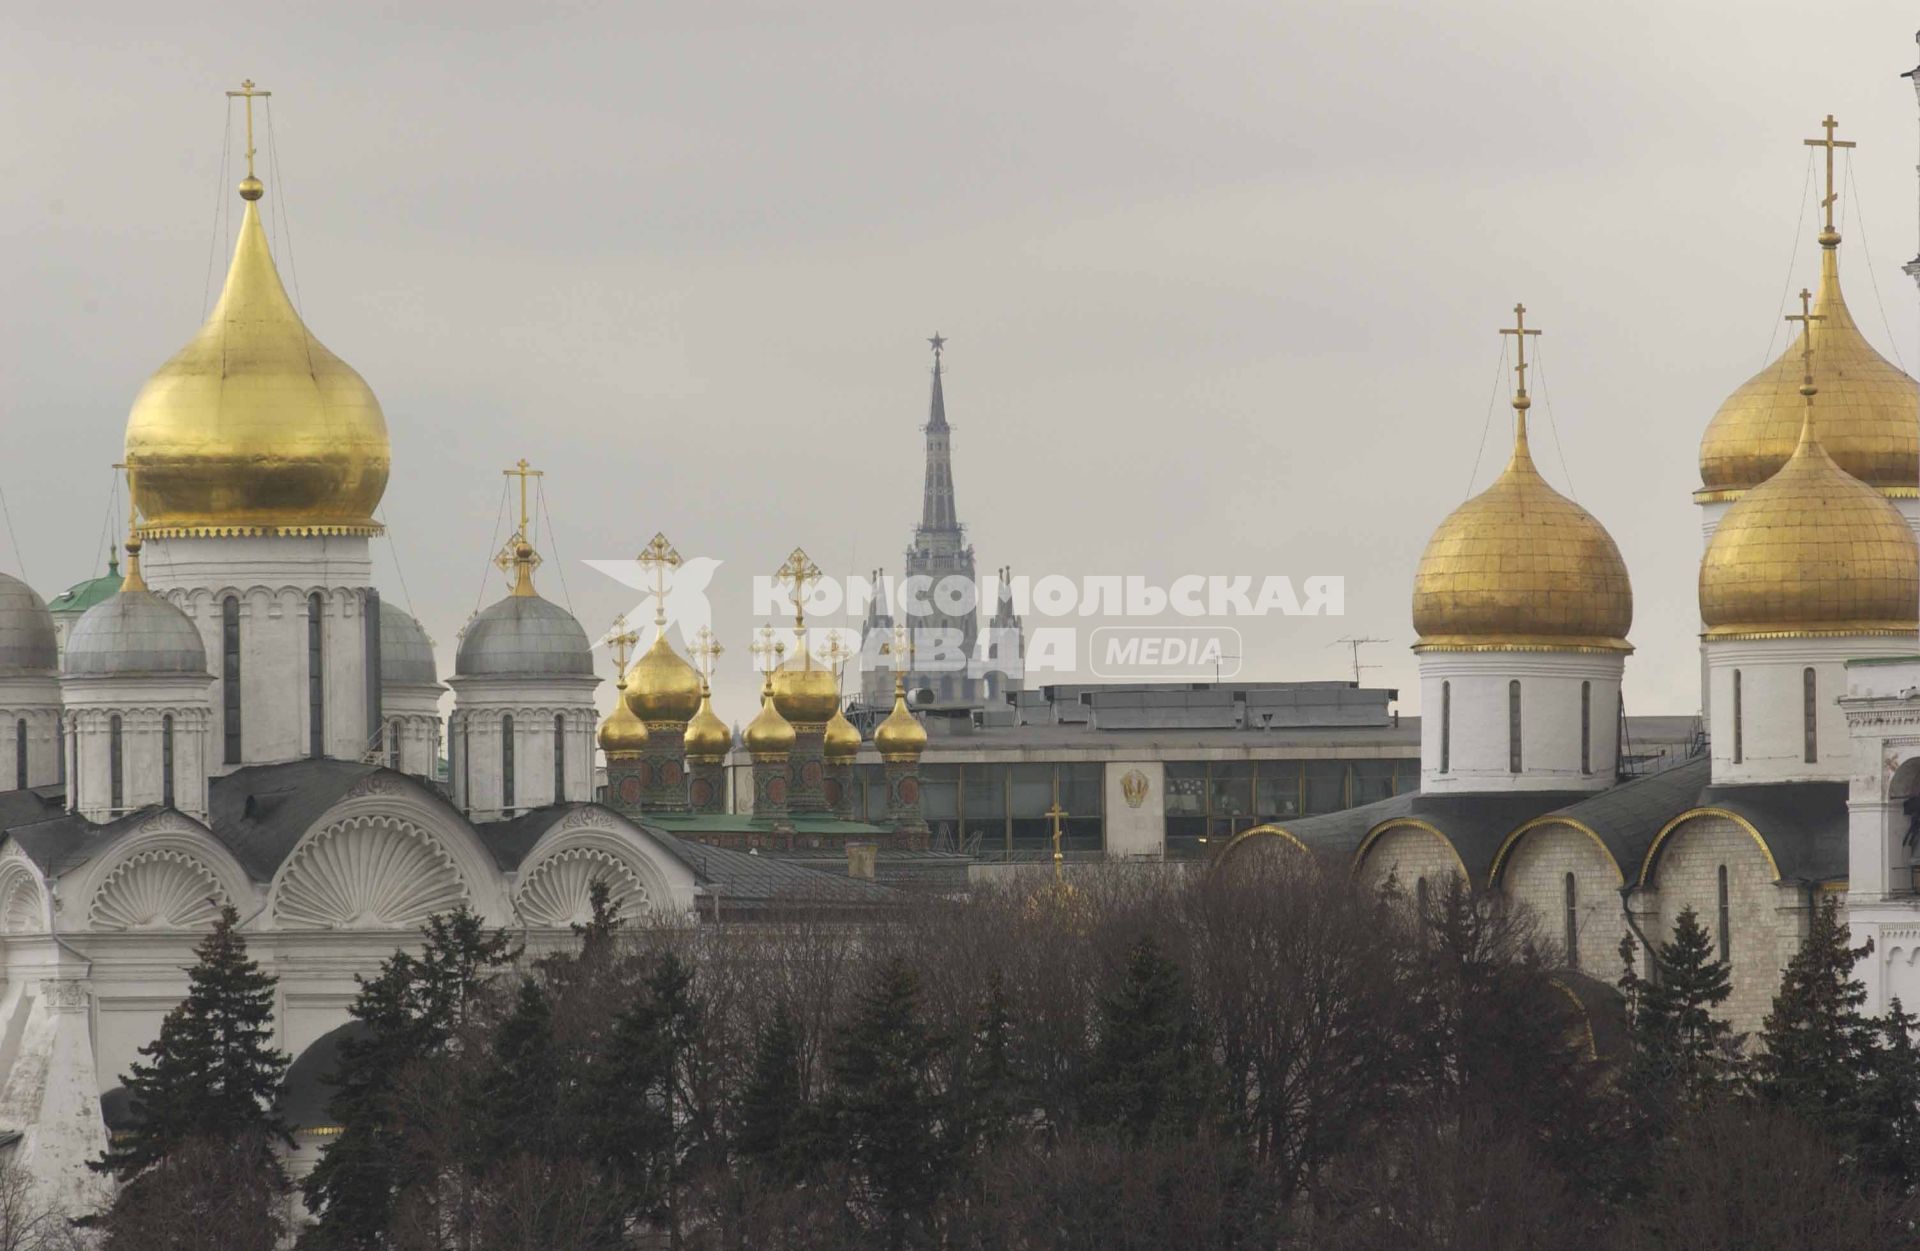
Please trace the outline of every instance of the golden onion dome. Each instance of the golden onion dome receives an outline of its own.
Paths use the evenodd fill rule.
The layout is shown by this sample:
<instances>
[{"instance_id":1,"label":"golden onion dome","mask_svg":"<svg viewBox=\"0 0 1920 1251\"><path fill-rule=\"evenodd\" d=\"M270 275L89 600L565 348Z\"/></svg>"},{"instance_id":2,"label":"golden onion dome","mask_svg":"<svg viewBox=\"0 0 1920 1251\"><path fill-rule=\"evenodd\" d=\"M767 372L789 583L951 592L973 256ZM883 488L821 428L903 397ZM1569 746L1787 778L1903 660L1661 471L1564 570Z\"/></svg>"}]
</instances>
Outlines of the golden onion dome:
<instances>
[{"instance_id":1,"label":"golden onion dome","mask_svg":"<svg viewBox=\"0 0 1920 1251\"><path fill-rule=\"evenodd\" d=\"M1814 362L1814 382L1821 397L1818 441L1841 470L1892 498L1920 496L1920 392L1911 378L1880 355L1858 329L1841 292L1837 267L1838 234L1822 232L1821 277L1810 330ZM1694 498L1702 502L1733 499L1773 477L1795 451L1803 416L1801 394L1803 341L1789 345L1779 358L1744 384L1723 403L1702 436L1699 457L1702 486Z\"/></svg>"},{"instance_id":2,"label":"golden onion dome","mask_svg":"<svg viewBox=\"0 0 1920 1251\"><path fill-rule=\"evenodd\" d=\"M1625 637L1632 622L1632 594L1626 566L1612 538L1591 514L1550 487L1531 461L1526 428L1527 398L1523 390L1516 398L1515 445L1508 465L1487 489L1453 511L1428 540L1416 573L1411 615L1419 638L1415 650L1527 650L1632 651Z\"/></svg>"},{"instance_id":3,"label":"golden onion dome","mask_svg":"<svg viewBox=\"0 0 1920 1251\"><path fill-rule=\"evenodd\" d=\"M781 714L795 724L822 725L830 720L838 710L840 701L839 681L833 670L817 663L803 650L772 674L773 699Z\"/></svg>"},{"instance_id":4,"label":"golden onion dome","mask_svg":"<svg viewBox=\"0 0 1920 1251\"><path fill-rule=\"evenodd\" d=\"M884 760L917 760L926 747L928 739L926 730L907 708L904 692L900 684L896 681L894 706L889 715L874 731L873 742Z\"/></svg>"},{"instance_id":5,"label":"golden onion dome","mask_svg":"<svg viewBox=\"0 0 1920 1251\"><path fill-rule=\"evenodd\" d=\"M1920 612L1920 546L1907 522L1881 492L1847 473L1824 448L1825 410L1821 409L1818 433L1807 409L1798 443L1780 471L1739 498L1728 510L1711 539L1699 573L1699 604L1708 639L1865 635L1914 635Z\"/></svg>"},{"instance_id":6,"label":"golden onion dome","mask_svg":"<svg viewBox=\"0 0 1920 1251\"><path fill-rule=\"evenodd\" d=\"M688 723L684 738L684 747L686 755L707 760L716 760L725 756L733 744L732 732L712 710L710 692L703 681L701 698L698 709Z\"/></svg>"},{"instance_id":7,"label":"golden onion dome","mask_svg":"<svg viewBox=\"0 0 1920 1251\"><path fill-rule=\"evenodd\" d=\"M742 736L745 747L754 757L783 757L790 753L797 740L797 734L793 726L779 711L769 682L763 690L763 702L761 710L745 729Z\"/></svg>"},{"instance_id":8,"label":"golden onion dome","mask_svg":"<svg viewBox=\"0 0 1920 1251\"><path fill-rule=\"evenodd\" d=\"M659 630L652 646L629 670L626 691L627 704L641 720L649 724L685 724L699 708L701 697L701 681L698 670L672 650L663 630Z\"/></svg>"},{"instance_id":9,"label":"golden onion dome","mask_svg":"<svg viewBox=\"0 0 1920 1251\"><path fill-rule=\"evenodd\" d=\"M616 696L613 710L600 726L597 735L599 746L610 757L636 755L647 747L648 733L645 724L632 712L624 697L626 683L622 680L616 684Z\"/></svg>"},{"instance_id":10,"label":"golden onion dome","mask_svg":"<svg viewBox=\"0 0 1920 1251\"><path fill-rule=\"evenodd\" d=\"M832 717L826 724L823 739L823 754L826 759L834 761L850 761L857 756L862 740L859 732L837 707Z\"/></svg>"},{"instance_id":11,"label":"golden onion dome","mask_svg":"<svg viewBox=\"0 0 1920 1251\"><path fill-rule=\"evenodd\" d=\"M373 516L389 478L390 448L385 418L376 397L360 375L312 336L295 309L277 273L257 211L258 184L251 181L241 188L246 204L232 261L218 304L194 338L148 380L133 403L125 434L125 459L144 533L151 535L251 533L378 533Z\"/></svg>"}]
</instances>

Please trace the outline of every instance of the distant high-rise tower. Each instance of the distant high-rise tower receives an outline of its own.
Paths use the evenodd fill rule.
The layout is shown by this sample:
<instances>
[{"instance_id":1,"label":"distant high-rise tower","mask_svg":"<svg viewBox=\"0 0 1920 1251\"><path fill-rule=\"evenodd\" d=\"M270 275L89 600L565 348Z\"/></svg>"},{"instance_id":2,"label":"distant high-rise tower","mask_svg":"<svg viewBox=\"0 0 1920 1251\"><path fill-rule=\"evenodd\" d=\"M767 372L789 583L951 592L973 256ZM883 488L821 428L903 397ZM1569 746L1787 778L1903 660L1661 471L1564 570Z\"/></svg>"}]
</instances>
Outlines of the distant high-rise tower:
<instances>
[{"instance_id":1,"label":"distant high-rise tower","mask_svg":"<svg viewBox=\"0 0 1920 1251\"><path fill-rule=\"evenodd\" d=\"M995 628L1010 623L1016 631L1020 622L1007 606L982 603L986 591L977 579L974 554L957 514L951 454L951 430L945 411L942 361L945 339L937 334L929 339L934 355L929 416L923 428L926 444L922 515L905 556L903 578L892 586L892 595L877 594L864 625L871 643L878 631L891 631L895 623L913 630L914 651L906 686L911 692L930 692L934 707L979 707L1003 690L1019 688L996 670L1006 660L981 662L979 654L979 612L996 608ZM863 682L863 702L872 707L885 707L892 699L894 657L890 651L881 665L869 664ZM1019 648L999 647L993 653L1018 655ZM871 659L879 648L869 645L864 651Z\"/></svg>"}]
</instances>

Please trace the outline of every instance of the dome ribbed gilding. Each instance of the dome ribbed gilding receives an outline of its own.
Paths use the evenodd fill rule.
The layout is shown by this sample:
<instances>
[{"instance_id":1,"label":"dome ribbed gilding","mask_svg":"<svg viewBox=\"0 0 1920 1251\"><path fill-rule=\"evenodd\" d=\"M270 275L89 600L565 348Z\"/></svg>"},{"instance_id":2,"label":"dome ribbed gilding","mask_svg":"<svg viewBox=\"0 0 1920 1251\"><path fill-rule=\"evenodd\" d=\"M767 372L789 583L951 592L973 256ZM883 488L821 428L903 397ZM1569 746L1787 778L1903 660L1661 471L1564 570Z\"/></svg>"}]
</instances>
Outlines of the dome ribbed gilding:
<instances>
[{"instance_id":1,"label":"dome ribbed gilding","mask_svg":"<svg viewBox=\"0 0 1920 1251\"><path fill-rule=\"evenodd\" d=\"M1699 568L1699 608L1709 638L1914 634L1920 611L1920 548L1908 523L1882 493L1843 471L1803 414L1803 433L1793 453L1778 473L1736 500L1719 524ZM1825 435L1824 406L1818 434Z\"/></svg>"},{"instance_id":2,"label":"dome ribbed gilding","mask_svg":"<svg viewBox=\"0 0 1920 1251\"><path fill-rule=\"evenodd\" d=\"M628 672L625 698L632 711L642 720L650 724L684 724L695 714L701 702L701 681L698 671L674 651L661 630L651 646Z\"/></svg>"},{"instance_id":3,"label":"dome ribbed gilding","mask_svg":"<svg viewBox=\"0 0 1920 1251\"><path fill-rule=\"evenodd\" d=\"M1920 495L1920 394L1915 381L1882 357L1861 334L1842 296L1837 271L1837 246L1822 246L1821 276L1812 325L1814 383L1820 396L1819 440L1829 457L1846 473L1891 497ZM1698 461L1703 485L1695 497L1700 500L1731 499L1774 476L1795 451L1805 406L1800 392L1805 343L1797 338L1777 359L1725 400L1703 434Z\"/></svg>"},{"instance_id":4,"label":"dome ribbed gilding","mask_svg":"<svg viewBox=\"0 0 1920 1251\"><path fill-rule=\"evenodd\" d=\"M1531 461L1523 413L1518 417L1514 450L1508 465L1490 487L1452 512L1428 540L1416 573L1412 612L1419 650L1472 650L1481 649L1631 651L1625 637L1632 622L1632 592L1625 564L1611 536L1589 513L1548 486Z\"/></svg>"},{"instance_id":5,"label":"dome ribbed gilding","mask_svg":"<svg viewBox=\"0 0 1920 1251\"><path fill-rule=\"evenodd\" d=\"M248 202L220 302L195 337L147 381L132 406L125 435L125 458L144 534L305 533L374 533L379 529L372 516L389 478L390 450L386 421L376 397L360 375L313 337L288 298L269 251L255 203Z\"/></svg>"}]
</instances>

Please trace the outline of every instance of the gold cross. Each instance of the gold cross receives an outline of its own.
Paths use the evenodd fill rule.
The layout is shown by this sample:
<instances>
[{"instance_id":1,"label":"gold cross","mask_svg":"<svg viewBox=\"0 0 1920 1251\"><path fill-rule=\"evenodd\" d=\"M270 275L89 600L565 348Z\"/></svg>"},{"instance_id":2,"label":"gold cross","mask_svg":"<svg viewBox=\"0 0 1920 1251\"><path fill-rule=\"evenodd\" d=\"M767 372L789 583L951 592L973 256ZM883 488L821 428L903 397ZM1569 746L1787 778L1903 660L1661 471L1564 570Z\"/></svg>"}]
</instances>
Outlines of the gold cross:
<instances>
[{"instance_id":1,"label":"gold cross","mask_svg":"<svg viewBox=\"0 0 1920 1251\"><path fill-rule=\"evenodd\" d=\"M246 158L247 162L247 175L250 179L255 177L254 161L255 155L253 116L252 103L254 98L270 98L271 92L258 90L251 79L245 79L241 85L241 90L237 91L228 90L225 94L230 98L245 98L247 138Z\"/></svg>"},{"instance_id":2,"label":"gold cross","mask_svg":"<svg viewBox=\"0 0 1920 1251\"><path fill-rule=\"evenodd\" d=\"M1064 857L1061 847L1062 834L1061 819L1069 815L1060 805L1056 797L1045 815L1051 818L1052 826L1053 861L1056 881L1061 880Z\"/></svg>"},{"instance_id":3,"label":"gold cross","mask_svg":"<svg viewBox=\"0 0 1920 1251\"><path fill-rule=\"evenodd\" d=\"M759 632L755 641L749 646L749 650L763 669L769 675L778 668L785 651L785 641L776 641L773 636L773 627L767 623Z\"/></svg>"},{"instance_id":4,"label":"gold cross","mask_svg":"<svg viewBox=\"0 0 1920 1251\"><path fill-rule=\"evenodd\" d=\"M1525 309L1523 304L1516 304L1514 308L1516 323L1515 328L1503 328L1499 331L1503 335L1512 335L1516 337L1518 386L1516 394L1516 398L1525 398L1527 394L1526 387L1526 368L1525 344L1527 336L1537 336L1541 334L1540 330L1526 328L1524 324Z\"/></svg>"},{"instance_id":5,"label":"gold cross","mask_svg":"<svg viewBox=\"0 0 1920 1251\"><path fill-rule=\"evenodd\" d=\"M656 608L656 627L663 633L666 620L664 605L667 571L680 567L682 559L663 534L658 531L636 558L637 563L651 572L654 582L652 594Z\"/></svg>"},{"instance_id":6,"label":"gold cross","mask_svg":"<svg viewBox=\"0 0 1920 1251\"><path fill-rule=\"evenodd\" d=\"M545 472L531 469L526 458L520 458L514 467L503 470L503 476L517 477L519 481L519 535L526 538L530 522L528 486L529 479L543 477Z\"/></svg>"},{"instance_id":7,"label":"gold cross","mask_svg":"<svg viewBox=\"0 0 1920 1251\"><path fill-rule=\"evenodd\" d=\"M503 476L518 477L520 494L519 526L494 561L502 571L516 573L515 584L510 593L517 596L531 596L535 594L531 574L542 562L541 557L532 548L528 534L530 523L528 484L530 478L543 477L543 471L531 469L527 460L522 458L511 468L503 470Z\"/></svg>"},{"instance_id":8,"label":"gold cross","mask_svg":"<svg viewBox=\"0 0 1920 1251\"><path fill-rule=\"evenodd\" d=\"M834 671L837 685L841 682L845 663L854 653L843 641L838 630L829 631L828 640L815 654L816 658Z\"/></svg>"},{"instance_id":9,"label":"gold cross","mask_svg":"<svg viewBox=\"0 0 1920 1251\"><path fill-rule=\"evenodd\" d=\"M688 648L689 655L700 670L704 680L710 681L718 657L724 653L725 649L716 639L709 627L703 625L696 633Z\"/></svg>"},{"instance_id":10,"label":"gold cross","mask_svg":"<svg viewBox=\"0 0 1920 1251\"><path fill-rule=\"evenodd\" d=\"M1802 394L1808 397L1809 405L1814 394L1812 362L1814 349L1811 333L1814 322L1825 319L1824 315L1813 315L1810 310L1812 295L1805 287L1800 294L1802 313L1786 315L1787 321L1803 323L1803 379Z\"/></svg>"},{"instance_id":11,"label":"gold cross","mask_svg":"<svg viewBox=\"0 0 1920 1251\"><path fill-rule=\"evenodd\" d=\"M800 635L804 629L804 601L808 592L821 576L821 571L801 548L796 547L774 576L778 580L791 583L795 610L795 634Z\"/></svg>"},{"instance_id":12,"label":"gold cross","mask_svg":"<svg viewBox=\"0 0 1920 1251\"><path fill-rule=\"evenodd\" d=\"M1803 140L1804 146L1826 148L1825 176L1826 180L1826 195L1822 202L1825 212L1825 230L1829 233L1834 233L1833 207L1837 199L1837 192L1835 188L1835 150L1840 148L1851 149L1857 146L1854 141L1837 141L1833 136L1838 123L1830 113L1821 124L1826 133L1824 138Z\"/></svg>"},{"instance_id":13,"label":"gold cross","mask_svg":"<svg viewBox=\"0 0 1920 1251\"><path fill-rule=\"evenodd\" d=\"M615 617L613 623L614 632L610 634L607 641L613 652L619 677L623 682L632 651L641 638L638 633L629 629L626 615L622 613Z\"/></svg>"}]
</instances>

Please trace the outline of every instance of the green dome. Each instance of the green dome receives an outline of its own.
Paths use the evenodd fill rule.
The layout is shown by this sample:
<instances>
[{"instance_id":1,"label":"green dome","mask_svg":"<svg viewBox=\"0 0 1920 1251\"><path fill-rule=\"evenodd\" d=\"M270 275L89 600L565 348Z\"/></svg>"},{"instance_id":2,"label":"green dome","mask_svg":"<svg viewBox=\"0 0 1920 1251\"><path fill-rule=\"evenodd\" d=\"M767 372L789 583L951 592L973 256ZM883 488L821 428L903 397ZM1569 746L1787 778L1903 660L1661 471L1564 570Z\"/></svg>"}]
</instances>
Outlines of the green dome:
<instances>
[{"instance_id":1,"label":"green dome","mask_svg":"<svg viewBox=\"0 0 1920 1251\"><path fill-rule=\"evenodd\" d=\"M123 578L119 566L117 549L109 553L109 566L107 574L77 583L48 603L49 612L56 615L69 614L77 616L93 606L109 598L121 589Z\"/></svg>"}]
</instances>

